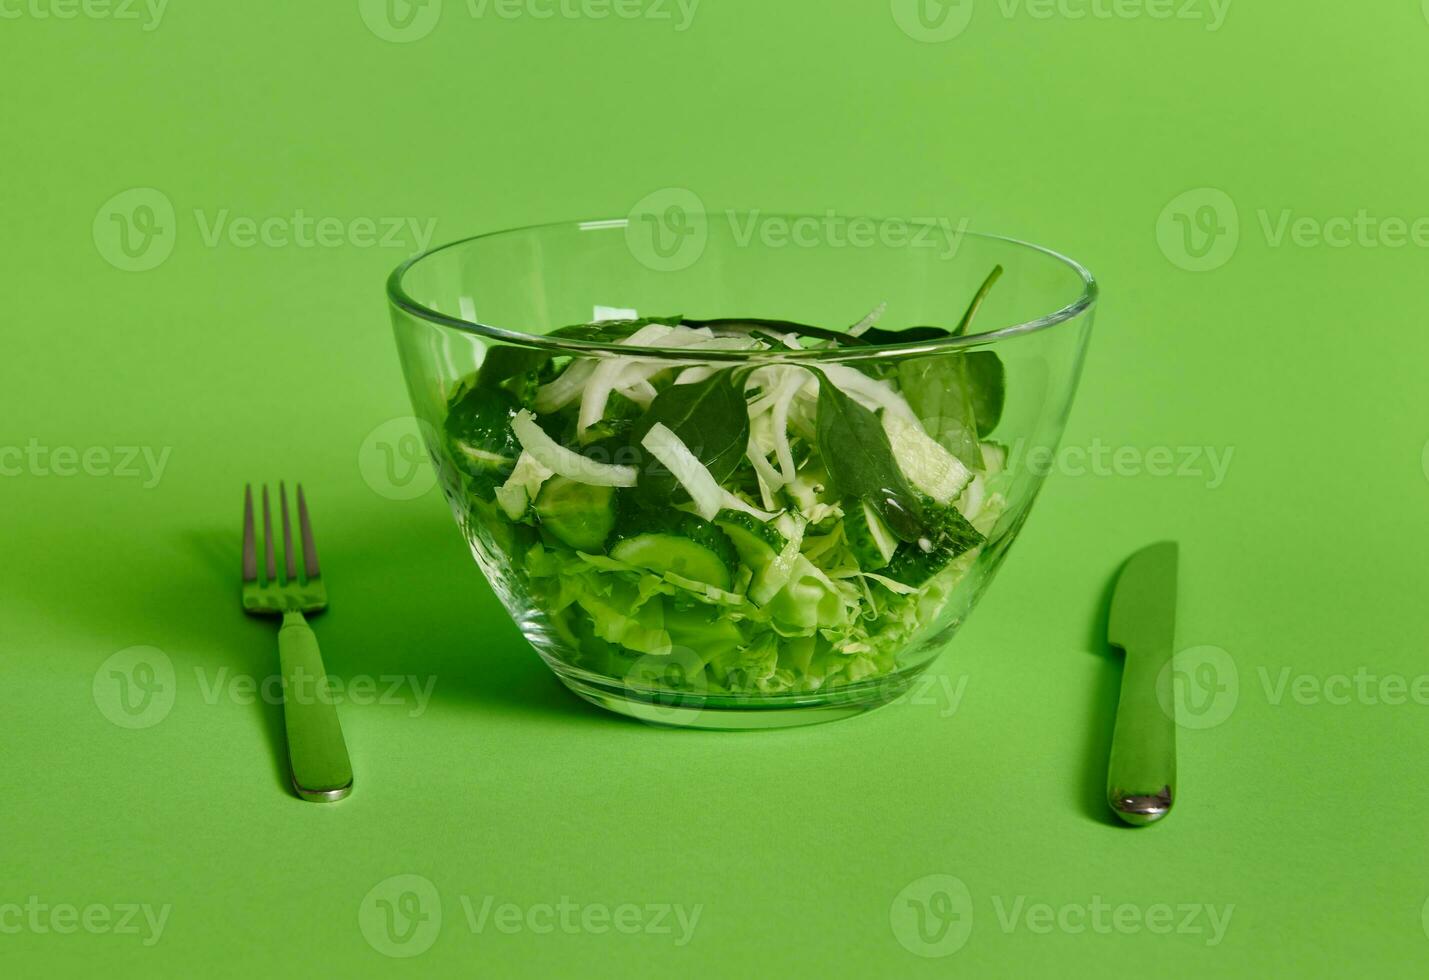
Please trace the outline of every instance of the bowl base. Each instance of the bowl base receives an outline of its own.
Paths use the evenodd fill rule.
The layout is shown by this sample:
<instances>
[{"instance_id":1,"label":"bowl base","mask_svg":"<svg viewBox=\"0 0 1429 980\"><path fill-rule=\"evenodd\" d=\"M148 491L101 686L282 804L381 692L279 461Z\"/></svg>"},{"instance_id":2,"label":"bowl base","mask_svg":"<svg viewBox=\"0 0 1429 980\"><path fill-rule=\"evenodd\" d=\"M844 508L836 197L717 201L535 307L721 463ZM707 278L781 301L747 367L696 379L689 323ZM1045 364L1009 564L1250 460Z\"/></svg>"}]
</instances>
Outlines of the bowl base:
<instances>
[{"instance_id":1,"label":"bowl base","mask_svg":"<svg viewBox=\"0 0 1429 980\"><path fill-rule=\"evenodd\" d=\"M814 694L767 697L742 697L734 695L704 696L647 692L557 666L556 674L571 691L599 707L656 726L732 731L781 729L822 723L854 717L895 700L907 691L913 679L924 670L927 664L872 681Z\"/></svg>"}]
</instances>

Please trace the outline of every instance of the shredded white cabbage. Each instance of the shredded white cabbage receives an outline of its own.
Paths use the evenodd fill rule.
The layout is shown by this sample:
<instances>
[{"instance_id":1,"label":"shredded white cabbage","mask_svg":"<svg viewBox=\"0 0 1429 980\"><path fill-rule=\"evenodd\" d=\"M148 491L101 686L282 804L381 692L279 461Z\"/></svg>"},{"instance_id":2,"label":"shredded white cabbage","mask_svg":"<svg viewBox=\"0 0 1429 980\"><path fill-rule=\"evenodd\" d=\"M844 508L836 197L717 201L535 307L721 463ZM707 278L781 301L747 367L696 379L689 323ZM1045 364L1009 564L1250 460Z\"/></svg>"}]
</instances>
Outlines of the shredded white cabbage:
<instances>
[{"instance_id":1,"label":"shredded white cabbage","mask_svg":"<svg viewBox=\"0 0 1429 980\"><path fill-rule=\"evenodd\" d=\"M792 482L797 476L787 429L789 412L793 401L808 380L807 373L804 368L788 367L778 390L772 408L772 426L776 453L781 473L785 482Z\"/></svg>"},{"instance_id":2,"label":"shredded white cabbage","mask_svg":"<svg viewBox=\"0 0 1429 980\"><path fill-rule=\"evenodd\" d=\"M860 336L877 323L887 308L887 302L881 302L866 316L848 330L849 335Z\"/></svg>"},{"instance_id":3,"label":"shredded white cabbage","mask_svg":"<svg viewBox=\"0 0 1429 980\"><path fill-rule=\"evenodd\" d=\"M662 463L691 496L698 514L706 520L711 520L726 502L727 493L675 433L662 423L655 423L640 443Z\"/></svg>"},{"instance_id":4,"label":"shredded white cabbage","mask_svg":"<svg viewBox=\"0 0 1429 980\"><path fill-rule=\"evenodd\" d=\"M577 436L583 439L588 428L598 422L604 415L611 392L619 388L632 387L670 366L665 362L637 356L625 357L606 357L594 368L584 386L577 423ZM621 346L640 347L684 347L713 339L712 331L707 328L692 328L648 323L620 342Z\"/></svg>"},{"instance_id":5,"label":"shredded white cabbage","mask_svg":"<svg viewBox=\"0 0 1429 980\"><path fill-rule=\"evenodd\" d=\"M637 484L637 472L635 467L601 463L563 447L543 431L530 411L522 410L513 418L512 429L523 448L534 460L554 473L578 482L599 486L630 487Z\"/></svg>"},{"instance_id":6,"label":"shredded white cabbage","mask_svg":"<svg viewBox=\"0 0 1429 980\"><path fill-rule=\"evenodd\" d=\"M535 395L534 408L543 415L557 411L581 397L586 383L596 369L596 361L588 359L571 364L549 383L538 388Z\"/></svg>"},{"instance_id":7,"label":"shredded white cabbage","mask_svg":"<svg viewBox=\"0 0 1429 980\"><path fill-rule=\"evenodd\" d=\"M508 517L514 521L520 520L546 480L553 476L554 472L539 462L528 452L523 451L518 458L510 476L495 493L496 500Z\"/></svg>"}]
</instances>

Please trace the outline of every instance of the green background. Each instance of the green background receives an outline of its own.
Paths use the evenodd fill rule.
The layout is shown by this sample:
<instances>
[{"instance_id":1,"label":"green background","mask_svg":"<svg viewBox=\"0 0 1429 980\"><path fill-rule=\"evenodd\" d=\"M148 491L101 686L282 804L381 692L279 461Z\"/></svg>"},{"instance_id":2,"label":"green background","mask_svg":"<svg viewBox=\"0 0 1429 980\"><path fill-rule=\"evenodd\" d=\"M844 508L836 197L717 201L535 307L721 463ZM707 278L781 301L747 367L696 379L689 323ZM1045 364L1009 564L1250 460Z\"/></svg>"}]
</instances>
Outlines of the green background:
<instances>
[{"instance_id":1,"label":"green background","mask_svg":"<svg viewBox=\"0 0 1429 980\"><path fill-rule=\"evenodd\" d=\"M980 0L959 36L923 42L901 29L889 4L703 0L685 31L674 19L473 15L452 0L427 36L397 44L368 29L356 3L169 4L160 20L50 16L53 0L24 1L0 20L5 303L0 447L168 449L158 481L96 470L67 477L9 452L0 492L4 747L0 749L0 927L6 903L171 905L163 936L0 931L0 969L11 975L351 971L737 976L776 970L840 975L1077 974L1152 967L1164 975L1411 974L1427 960L1426 704L1340 689L1336 674L1413 682L1426 672L1426 247L1392 247L1392 224L1345 248L1274 236L1279 217L1429 216L1429 24L1419 2L1232 1L1223 22L1153 18L1141 4L1066 0L1061 11ZM410 500L372 464L384 423L407 412L380 286L413 245L364 247L359 228L336 247L204 241L219 216L436 219L436 241L536 221L623 214L650 191L690 188L710 207L972 218L974 227L1029 238L1075 255L1102 279L1104 299L1067 446L1210 448L1233 457L1226 475L1056 472L997 582L920 697L824 728L742 735L661 731L599 712L563 690L525 645L481 578L435 489ZM277 661L272 627L240 615L235 577L242 482L304 480L334 604L317 626L330 670L344 678L406 673L435 683L431 702L343 706L358 782L351 800L323 808L285 793L279 708L206 691L233 673L267 677ZM1224 650L1239 679L1181 739L1181 802L1167 823L1141 832L1112 825L1099 802L1119 670L1099 637L1100 606L1115 567L1139 545L1167 536L1183 542L1180 645ZM460 900L703 907L693 937L469 929ZM371 888L404 873L432 882L445 918L432 948L410 960L388 959L365 938L358 912ZM999 919L1018 902L1053 906L1235 906L1222 940L1185 930L1077 931L1067 914L1045 934ZM156 725L131 731L105 717L106 658L136 645L159 648L176 669L173 708ZM939 873L966 883L968 941L944 959L910 953L904 887ZM173 203L172 254L147 272L118 269L108 199L141 186ZM1193 273L1175 222L1220 199L1214 268ZM1283 670L1306 686L1276 697Z\"/></svg>"}]
</instances>

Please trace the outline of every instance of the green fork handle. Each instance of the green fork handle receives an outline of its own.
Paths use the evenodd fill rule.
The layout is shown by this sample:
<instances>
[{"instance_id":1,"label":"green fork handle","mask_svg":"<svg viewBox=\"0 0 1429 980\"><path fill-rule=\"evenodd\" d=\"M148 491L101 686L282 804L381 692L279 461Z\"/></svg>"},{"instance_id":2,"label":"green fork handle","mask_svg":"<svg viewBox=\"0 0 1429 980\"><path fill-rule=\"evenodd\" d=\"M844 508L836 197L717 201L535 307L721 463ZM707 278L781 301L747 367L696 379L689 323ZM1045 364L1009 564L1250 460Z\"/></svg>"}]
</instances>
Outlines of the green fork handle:
<instances>
[{"instance_id":1,"label":"green fork handle","mask_svg":"<svg viewBox=\"0 0 1429 980\"><path fill-rule=\"evenodd\" d=\"M301 612L286 611L278 636L281 668L284 680L284 718L293 787L299 797L307 801L323 802L339 800L350 794L353 780L351 765L335 705L326 684L326 676L317 639Z\"/></svg>"}]
</instances>

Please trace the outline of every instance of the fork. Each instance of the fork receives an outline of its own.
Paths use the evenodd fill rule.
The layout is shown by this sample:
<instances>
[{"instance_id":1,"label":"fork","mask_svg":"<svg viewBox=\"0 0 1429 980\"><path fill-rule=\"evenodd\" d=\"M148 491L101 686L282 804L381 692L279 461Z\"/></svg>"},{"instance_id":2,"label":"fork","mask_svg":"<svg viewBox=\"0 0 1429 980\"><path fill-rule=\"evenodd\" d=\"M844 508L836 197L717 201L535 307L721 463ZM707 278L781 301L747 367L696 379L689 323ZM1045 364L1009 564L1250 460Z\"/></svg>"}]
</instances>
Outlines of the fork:
<instances>
[{"instance_id":1,"label":"fork","mask_svg":"<svg viewBox=\"0 0 1429 980\"><path fill-rule=\"evenodd\" d=\"M263 573L260 578L255 529L252 486L245 486L242 558L242 605L249 615L283 618L278 634L285 728L293 789L301 799L316 802L336 801L351 794L353 775L337 712L330 694L317 640L304 615L319 613L328 605L303 489L299 483L296 496L303 565L301 578L296 565L285 484L279 483L279 493L284 569L281 578L278 573L268 486L262 486Z\"/></svg>"}]
</instances>

